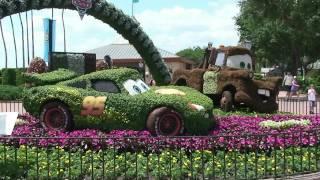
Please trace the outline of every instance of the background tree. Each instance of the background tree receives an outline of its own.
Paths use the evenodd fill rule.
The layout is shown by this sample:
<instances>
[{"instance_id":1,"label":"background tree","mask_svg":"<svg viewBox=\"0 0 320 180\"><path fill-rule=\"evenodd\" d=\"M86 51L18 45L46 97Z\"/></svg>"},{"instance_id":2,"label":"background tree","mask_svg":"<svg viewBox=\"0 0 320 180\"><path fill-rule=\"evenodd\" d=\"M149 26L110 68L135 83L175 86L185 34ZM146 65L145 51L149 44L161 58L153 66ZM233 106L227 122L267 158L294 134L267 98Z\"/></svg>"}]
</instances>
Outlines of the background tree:
<instances>
[{"instance_id":1,"label":"background tree","mask_svg":"<svg viewBox=\"0 0 320 180\"><path fill-rule=\"evenodd\" d=\"M257 57L258 62L263 60L268 62L270 65L275 64L283 64L287 65L287 69L296 74L298 68L307 65L303 63L303 57L305 56L309 57L309 64L320 58L320 1L318 0L246 0L241 0L239 3L241 11L238 17L236 17L236 24L240 33L241 40L250 40L253 44L253 49Z\"/></svg>"},{"instance_id":2,"label":"background tree","mask_svg":"<svg viewBox=\"0 0 320 180\"><path fill-rule=\"evenodd\" d=\"M198 46L196 46L196 47L184 49L176 53L178 56L186 58L193 61L197 64L200 64L203 58L204 54L204 49Z\"/></svg>"}]
</instances>

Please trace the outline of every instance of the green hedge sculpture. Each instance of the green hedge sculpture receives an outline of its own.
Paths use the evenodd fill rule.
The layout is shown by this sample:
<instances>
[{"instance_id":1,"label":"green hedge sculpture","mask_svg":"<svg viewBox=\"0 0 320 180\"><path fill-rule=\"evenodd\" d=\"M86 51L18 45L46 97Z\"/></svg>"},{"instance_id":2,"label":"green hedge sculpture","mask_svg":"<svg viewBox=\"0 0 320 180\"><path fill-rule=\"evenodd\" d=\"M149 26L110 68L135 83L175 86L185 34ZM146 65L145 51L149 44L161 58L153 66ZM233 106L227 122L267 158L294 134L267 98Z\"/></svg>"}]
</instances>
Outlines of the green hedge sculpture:
<instances>
[{"instance_id":1,"label":"green hedge sculpture","mask_svg":"<svg viewBox=\"0 0 320 180\"><path fill-rule=\"evenodd\" d=\"M132 44L141 56L144 61L149 68L151 73L156 81L158 85L169 84L171 79L168 69L163 60L160 54L150 38L148 36L142 29L138 22L122 12L113 5L109 3L104 0L92 0L92 8L87 11L87 14L95 17L103 22L108 24ZM39 9L52 8L67 9L76 10L76 7L72 5L72 0L7 0L5 1L0 1L0 19L10 15L34 9L41 10Z\"/></svg>"},{"instance_id":2,"label":"green hedge sculpture","mask_svg":"<svg viewBox=\"0 0 320 180\"><path fill-rule=\"evenodd\" d=\"M23 75L26 83L32 84L32 86L36 86L49 85L55 84L59 82L71 79L77 76L78 75L74 72L66 69L58 69L58 70L46 73L39 74L35 73L24 73Z\"/></svg>"},{"instance_id":3,"label":"green hedge sculpture","mask_svg":"<svg viewBox=\"0 0 320 180\"><path fill-rule=\"evenodd\" d=\"M59 102L67 106L72 115L74 123L76 129L93 128L108 131L115 129L126 129L141 130L146 127L146 120L150 112L155 109L161 107L171 107L181 114L184 118L184 126L190 134L194 134L199 135L208 133L208 129L213 126L214 121L211 118L213 106L211 100L206 96L191 88L179 86L171 86L153 87L144 93L132 96L125 90L122 84L129 79L135 80L141 77L137 70L125 68L119 69L103 70L78 77L74 79L59 83L57 85L41 86L29 89L25 93L23 102L27 112L39 118L42 107L50 102ZM89 96L97 97L101 96L108 97L104 105L105 108L102 115L96 116L80 116L84 99ZM101 80L112 80L120 89L121 93L106 93L95 91L91 88L90 82L94 82L96 79ZM165 89L175 89L184 92L186 96L172 95L164 95L156 93L156 89ZM190 109L189 103L197 104L203 106L204 110L198 110ZM82 86L82 82L85 82L84 86Z\"/></svg>"}]
</instances>

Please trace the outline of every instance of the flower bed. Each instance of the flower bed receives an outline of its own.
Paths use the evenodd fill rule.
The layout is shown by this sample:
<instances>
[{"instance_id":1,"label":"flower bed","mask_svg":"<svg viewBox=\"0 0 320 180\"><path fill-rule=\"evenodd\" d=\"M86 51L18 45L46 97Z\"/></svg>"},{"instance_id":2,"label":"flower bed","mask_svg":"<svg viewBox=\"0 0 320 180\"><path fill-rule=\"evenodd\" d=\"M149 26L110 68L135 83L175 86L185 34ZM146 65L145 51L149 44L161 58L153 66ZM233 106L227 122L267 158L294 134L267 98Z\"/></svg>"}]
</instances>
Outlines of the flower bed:
<instances>
[{"instance_id":1,"label":"flower bed","mask_svg":"<svg viewBox=\"0 0 320 180\"><path fill-rule=\"evenodd\" d=\"M87 179L91 178L100 179L114 179L119 178L128 179L151 179L201 179L215 179L215 177L227 179L256 179L268 177L280 177L287 175L319 171L320 163L320 155L317 130L319 123L319 117L311 116L297 116L277 115L261 117L227 116L229 117L219 117L220 125L211 132L211 136L199 137L153 137L146 131L140 131L120 130L107 133L95 130L82 130L70 132L62 132L46 131L42 129L37 119L24 114L14 130L12 137L0 138L0 177L9 177L15 179L23 178L38 179L48 179L52 178L61 179ZM260 125L270 123L283 122L278 126Z\"/></svg>"},{"instance_id":2,"label":"flower bed","mask_svg":"<svg viewBox=\"0 0 320 180\"><path fill-rule=\"evenodd\" d=\"M37 145L42 147L53 146L64 146L72 144L75 147L98 149L109 148L137 150L158 151L169 148L174 149L178 149L182 148L191 150L232 149L236 149L240 150L245 149L262 150L292 146L311 146L316 144L320 133L316 131L320 124L320 117L312 116L275 115L262 117L234 116L222 117L218 118L219 124L216 128L210 132L210 136L200 137L177 137L173 138L167 137L153 137L146 131L117 130L107 133L96 130L81 130L70 132L65 132L45 131L38 122L38 120L28 115L24 115L20 117L28 123L15 127L12 137L24 137L17 142L17 140L11 140L11 142L20 145L35 144L33 137L50 137L45 139L39 139ZM290 122L294 119L297 124L275 128L262 126L261 123L269 120L274 120L271 122ZM300 121L308 120L308 125L301 125Z\"/></svg>"}]
</instances>

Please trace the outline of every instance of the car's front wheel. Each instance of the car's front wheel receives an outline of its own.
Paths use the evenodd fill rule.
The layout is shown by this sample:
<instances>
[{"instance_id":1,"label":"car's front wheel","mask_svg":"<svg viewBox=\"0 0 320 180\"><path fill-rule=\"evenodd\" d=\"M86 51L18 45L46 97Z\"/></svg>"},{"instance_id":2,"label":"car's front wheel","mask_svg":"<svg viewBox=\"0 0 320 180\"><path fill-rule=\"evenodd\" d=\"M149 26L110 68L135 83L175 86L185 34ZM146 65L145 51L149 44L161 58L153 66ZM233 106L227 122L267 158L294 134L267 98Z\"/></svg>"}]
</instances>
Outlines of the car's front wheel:
<instances>
[{"instance_id":1,"label":"car's front wheel","mask_svg":"<svg viewBox=\"0 0 320 180\"><path fill-rule=\"evenodd\" d=\"M150 132L151 134L161 136L177 136L182 134L184 129L183 120L182 116L177 112L176 111L166 107L161 107L152 111L149 115L147 121L147 128Z\"/></svg>"},{"instance_id":2,"label":"car's front wheel","mask_svg":"<svg viewBox=\"0 0 320 180\"><path fill-rule=\"evenodd\" d=\"M71 129L73 125L72 116L68 108L65 104L58 102L49 102L44 105L41 110L40 116L40 120L41 124L45 129L54 130L60 131L69 130Z\"/></svg>"}]
</instances>

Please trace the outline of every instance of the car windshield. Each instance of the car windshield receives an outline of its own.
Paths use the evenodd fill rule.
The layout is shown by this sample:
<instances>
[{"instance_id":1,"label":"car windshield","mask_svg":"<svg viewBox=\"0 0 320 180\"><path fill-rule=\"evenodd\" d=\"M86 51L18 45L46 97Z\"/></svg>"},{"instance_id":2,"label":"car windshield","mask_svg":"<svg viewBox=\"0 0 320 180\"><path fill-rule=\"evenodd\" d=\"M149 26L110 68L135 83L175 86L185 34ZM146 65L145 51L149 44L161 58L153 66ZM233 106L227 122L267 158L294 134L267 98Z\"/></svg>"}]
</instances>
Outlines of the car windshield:
<instances>
[{"instance_id":1,"label":"car windshield","mask_svg":"<svg viewBox=\"0 0 320 180\"><path fill-rule=\"evenodd\" d=\"M227 61L226 66L230 67L239 68L245 69L252 70L252 60L250 55L249 54L245 54L243 55L237 55L229 56L227 59Z\"/></svg>"},{"instance_id":2,"label":"car windshield","mask_svg":"<svg viewBox=\"0 0 320 180\"><path fill-rule=\"evenodd\" d=\"M150 90L150 88L146 83L139 79L135 81L131 79L128 80L123 83L124 88L127 90L130 95L135 95L143 93L149 90Z\"/></svg>"}]
</instances>

